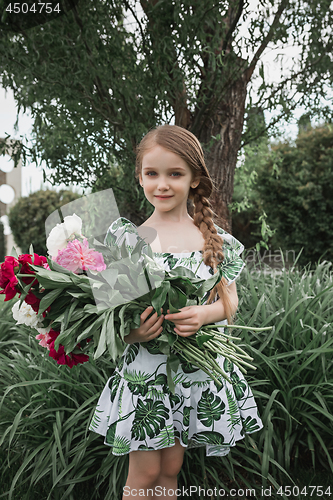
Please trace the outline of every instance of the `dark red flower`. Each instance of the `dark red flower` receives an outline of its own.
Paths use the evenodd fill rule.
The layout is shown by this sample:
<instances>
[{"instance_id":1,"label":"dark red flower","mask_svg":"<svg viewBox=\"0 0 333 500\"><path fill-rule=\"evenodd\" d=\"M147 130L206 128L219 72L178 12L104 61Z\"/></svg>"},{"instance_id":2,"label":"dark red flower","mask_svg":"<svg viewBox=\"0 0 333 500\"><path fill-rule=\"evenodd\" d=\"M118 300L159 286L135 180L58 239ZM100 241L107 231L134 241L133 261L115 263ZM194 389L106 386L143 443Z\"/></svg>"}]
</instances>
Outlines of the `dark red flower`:
<instances>
[{"instance_id":1,"label":"dark red flower","mask_svg":"<svg viewBox=\"0 0 333 500\"><path fill-rule=\"evenodd\" d=\"M15 274L19 269L19 263L17 259L11 256L6 256L5 261L1 264L0 271L0 288L2 289L0 292L1 294L5 294L5 301L11 300L16 294L20 292L18 285L18 280Z\"/></svg>"},{"instance_id":2,"label":"dark red flower","mask_svg":"<svg viewBox=\"0 0 333 500\"><path fill-rule=\"evenodd\" d=\"M38 313L40 301L40 299L35 296L31 290L30 289L24 300L25 302L31 306L36 313Z\"/></svg>"},{"instance_id":3,"label":"dark red flower","mask_svg":"<svg viewBox=\"0 0 333 500\"><path fill-rule=\"evenodd\" d=\"M66 365L71 368L75 365L81 364L89 360L89 356L84 354L77 354L72 352L68 354L65 353L64 346L60 344L57 352L55 349L54 344L56 339L60 333L55 331L51 329L49 333L50 337L49 341L47 342L50 348L49 352L49 356L56 360L58 365ZM79 344L77 347L80 348Z\"/></svg>"},{"instance_id":4,"label":"dark red flower","mask_svg":"<svg viewBox=\"0 0 333 500\"><path fill-rule=\"evenodd\" d=\"M18 257L19 262L22 266L20 270L20 274L28 274L35 275L35 271L31 268L30 268L29 264L32 264L32 255L30 254L23 254ZM34 253L34 260L33 265L39 266L43 266L47 261L46 257L42 256L37 255L39 254ZM21 277L22 281L26 284L30 284L34 281L34 277L32 275L32 278L26 277Z\"/></svg>"}]
</instances>

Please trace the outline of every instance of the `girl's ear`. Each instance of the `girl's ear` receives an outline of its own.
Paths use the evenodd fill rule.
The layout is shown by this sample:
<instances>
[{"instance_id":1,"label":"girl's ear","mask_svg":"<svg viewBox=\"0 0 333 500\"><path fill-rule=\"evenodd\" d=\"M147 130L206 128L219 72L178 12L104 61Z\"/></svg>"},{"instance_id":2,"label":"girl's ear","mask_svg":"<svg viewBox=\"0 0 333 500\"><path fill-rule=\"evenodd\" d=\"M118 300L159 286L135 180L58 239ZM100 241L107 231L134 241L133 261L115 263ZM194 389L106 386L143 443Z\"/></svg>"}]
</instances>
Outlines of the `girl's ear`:
<instances>
[{"instance_id":1,"label":"girl's ear","mask_svg":"<svg viewBox=\"0 0 333 500\"><path fill-rule=\"evenodd\" d=\"M191 187L194 189L195 188L199 185L200 181L200 177L195 177L192 181L191 183Z\"/></svg>"},{"instance_id":2,"label":"girl's ear","mask_svg":"<svg viewBox=\"0 0 333 500\"><path fill-rule=\"evenodd\" d=\"M142 179L141 172L139 175L139 182L141 186L143 184Z\"/></svg>"}]
</instances>

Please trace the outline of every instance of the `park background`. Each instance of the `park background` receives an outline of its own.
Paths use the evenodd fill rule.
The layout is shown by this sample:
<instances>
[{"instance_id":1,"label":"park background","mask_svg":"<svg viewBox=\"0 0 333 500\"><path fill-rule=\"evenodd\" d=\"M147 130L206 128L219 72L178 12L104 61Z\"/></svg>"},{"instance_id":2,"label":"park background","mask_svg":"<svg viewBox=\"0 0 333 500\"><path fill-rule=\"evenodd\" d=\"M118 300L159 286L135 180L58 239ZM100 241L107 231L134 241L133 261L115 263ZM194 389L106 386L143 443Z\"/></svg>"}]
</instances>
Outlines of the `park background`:
<instances>
[{"instance_id":1,"label":"park background","mask_svg":"<svg viewBox=\"0 0 333 500\"><path fill-rule=\"evenodd\" d=\"M232 231L246 246L248 267L239 281L240 306L237 320L255 326L274 326L271 336L243 335L259 368L249 375L265 426L262 432L238 445L228 458L205 458L203 450L188 452L179 483L226 487L273 487L272 495L281 498L279 486L294 486L293 497L304 498L308 485L323 486L324 496L316 489L311 498L329 498L328 486L332 483L333 412L332 397L332 176L331 79L332 75L330 2L254 2L219 2L219 19L214 2L141 2L102 2L89 23L90 2L80 2L65 22L64 18L29 29L27 36L13 40L2 25L3 84L14 90L15 100L33 114L34 131L17 144L26 165L21 172L35 180L23 182L24 196L13 215L12 228L21 249L28 253L30 243L43 254L43 225L48 209L50 179L57 187L62 205L65 188L77 193L113 187L121 214L139 224L150 211L135 183L133 173L133 146L151 126L167 121L194 129L205 147L208 166L215 181L220 182L219 199L213 199L219 225ZM86 432L90 414L110 371L108 360L69 370L45 358L26 328L16 326L11 316L11 304L3 304L1 314L1 387L0 452L3 498L83 498L118 498L126 473L126 458L114 458L98 437ZM233 93L233 85L244 72L243 61L256 62L247 92ZM88 52L86 36L99 50ZM6 121L4 132L15 138ZM57 35L69 45L54 43ZM80 26L77 15L86 21ZM287 264L285 255L294 256ZM133 184L123 181L133 177ZM266 44L261 53L255 51Z\"/></svg>"}]
</instances>

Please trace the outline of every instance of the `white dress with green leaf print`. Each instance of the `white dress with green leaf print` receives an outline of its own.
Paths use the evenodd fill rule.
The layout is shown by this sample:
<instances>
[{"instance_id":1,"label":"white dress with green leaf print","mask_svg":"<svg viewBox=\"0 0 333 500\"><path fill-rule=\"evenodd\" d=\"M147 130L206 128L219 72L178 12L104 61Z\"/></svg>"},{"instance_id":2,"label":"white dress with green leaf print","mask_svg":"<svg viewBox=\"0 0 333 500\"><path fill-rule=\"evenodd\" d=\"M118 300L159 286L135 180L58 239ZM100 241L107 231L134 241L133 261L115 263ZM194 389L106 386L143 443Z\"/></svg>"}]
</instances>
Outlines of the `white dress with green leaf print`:
<instances>
[{"instance_id":1,"label":"white dress with green leaf print","mask_svg":"<svg viewBox=\"0 0 333 500\"><path fill-rule=\"evenodd\" d=\"M206 456L223 456L247 433L258 431L262 425L252 393L241 371L232 363L221 356L216 359L224 371L229 374L232 384L221 378L221 388L205 373L192 365L181 361L177 372L172 374L175 385L175 395L171 392L167 384L166 363L166 355L159 352L157 342L153 340L144 344L136 343L127 346L113 374L107 383L100 397L89 429L106 437L104 443L111 446L113 455L123 455L135 450L155 450L173 446L177 437L182 446L187 448L206 446ZM182 266L189 267L199 278L210 278L214 271L202 262L202 251L181 253L154 253L155 260L167 270ZM244 263L239 256L244 248L242 244L216 225L218 232L223 238L224 261L220 264L223 268L223 274L229 284L236 279L244 267ZM125 241L129 250L133 249L139 238L136 226L125 218L119 218L110 227L108 233L119 246ZM227 323L223 321L216 324Z\"/></svg>"}]
</instances>

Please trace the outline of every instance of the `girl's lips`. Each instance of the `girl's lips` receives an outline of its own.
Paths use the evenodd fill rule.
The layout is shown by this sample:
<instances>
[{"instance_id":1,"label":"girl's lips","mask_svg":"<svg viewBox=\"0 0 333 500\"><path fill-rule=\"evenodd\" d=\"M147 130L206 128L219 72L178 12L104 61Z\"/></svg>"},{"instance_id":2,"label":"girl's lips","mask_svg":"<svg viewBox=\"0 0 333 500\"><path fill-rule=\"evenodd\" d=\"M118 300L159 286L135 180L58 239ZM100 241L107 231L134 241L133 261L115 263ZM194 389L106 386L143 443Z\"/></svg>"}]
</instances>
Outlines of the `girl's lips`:
<instances>
[{"instance_id":1,"label":"girl's lips","mask_svg":"<svg viewBox=\"0 0 333 500\"><path fill-rule=\"evenodd\" d=\"M172 197L172 195L168 196L161 196L155 195L155 197L162 199L168 199Z\"/></svg>"}]
</instances>

